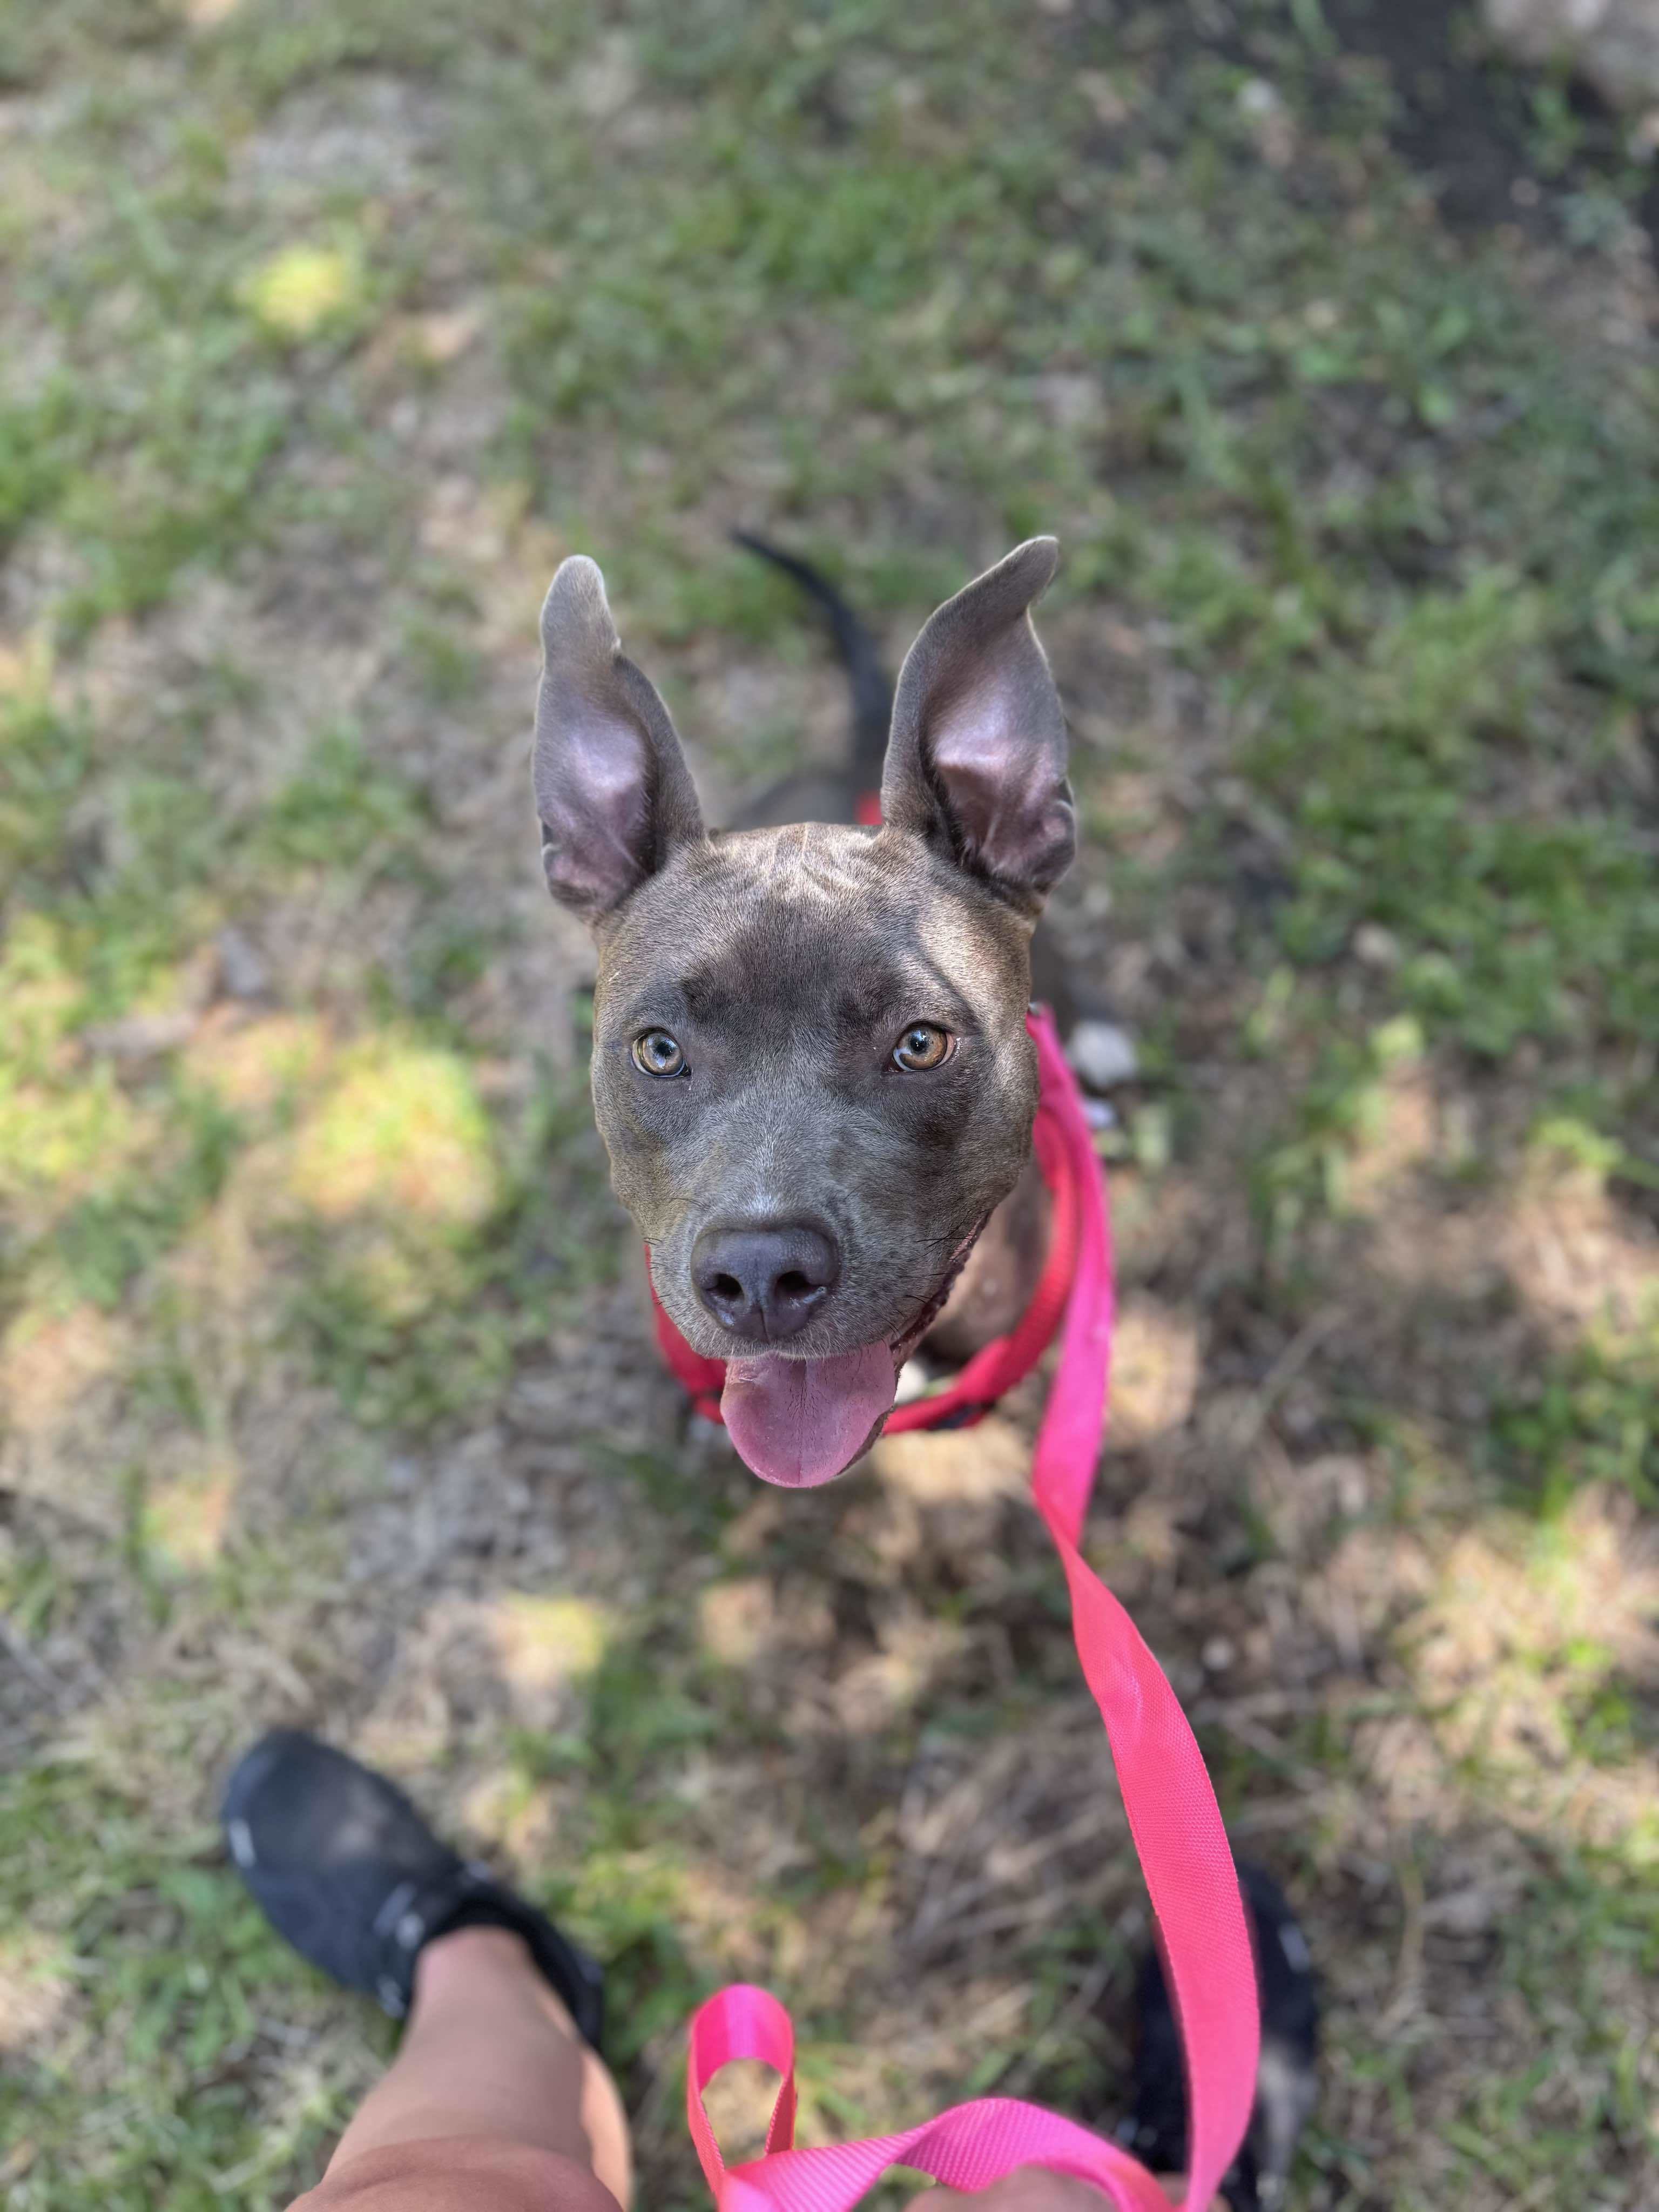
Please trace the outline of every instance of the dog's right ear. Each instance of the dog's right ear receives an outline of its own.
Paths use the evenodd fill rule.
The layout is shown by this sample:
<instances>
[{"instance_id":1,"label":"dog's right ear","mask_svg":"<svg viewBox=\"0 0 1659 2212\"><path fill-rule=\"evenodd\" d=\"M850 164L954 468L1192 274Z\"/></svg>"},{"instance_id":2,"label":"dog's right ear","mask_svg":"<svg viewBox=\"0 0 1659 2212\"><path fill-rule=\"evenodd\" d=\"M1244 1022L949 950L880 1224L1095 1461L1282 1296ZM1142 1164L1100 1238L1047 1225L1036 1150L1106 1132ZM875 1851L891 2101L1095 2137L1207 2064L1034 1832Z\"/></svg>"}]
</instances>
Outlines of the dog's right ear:
<instances>
[{"instance_id":1,"label":"dog's right ear","mask_svg":"<svg viewBox=\"0 0 1659 2212\"><path fill-rule=\"evenodd\" d=\"M612 911L661 866L674 846L706 835L698 799L670 717L653 686L623 653L598 565L580 555L563 561L550 587L540 617L544 665L536 707L533 782L547 883L555 898L594 923Z\"/></svg>"},{"instance_id":2,"label":"dog's right ear","mask_svg":"<svg viewBox=\"0 0 1659 2212\"><path fill-rule=\"evenodd\" d=\"M897 682L880 799L884 821L927 837L1029 914L1034 915L1074 855L1075 811L1066 776L1066 733L1061 704L1028 610L1056 572L1058 543L1045 536L1024 542L933 614L908 653Z\"/></svg>"}]
</instances>

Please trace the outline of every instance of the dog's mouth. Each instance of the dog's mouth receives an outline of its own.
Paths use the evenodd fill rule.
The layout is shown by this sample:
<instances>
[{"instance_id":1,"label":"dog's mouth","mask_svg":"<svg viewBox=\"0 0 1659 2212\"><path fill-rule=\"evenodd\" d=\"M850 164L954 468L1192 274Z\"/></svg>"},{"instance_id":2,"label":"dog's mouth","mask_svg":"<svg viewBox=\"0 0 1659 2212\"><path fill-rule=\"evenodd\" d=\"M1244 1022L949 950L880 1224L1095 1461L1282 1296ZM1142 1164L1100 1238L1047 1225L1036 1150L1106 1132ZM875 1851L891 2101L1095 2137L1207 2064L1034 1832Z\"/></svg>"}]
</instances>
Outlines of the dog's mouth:
<instances>
[{"instance_id":1,"label":"dog's mouth","mask_svg":"<svg viewBox=\"0 0 1659 2212\"><path fill-rule=\"evenodd\" d=\"M898 1371L939 1315L984 1224L983 1218L958 1247L940 1281L896 1338L878 1341L849 1352L816 1358L770 1354L728 1358L720 1410L729 1437L740 1457L759 1478L782 1487L815 1487L833 1480L872 1448L895 1401Z\"/></svg>"}]
</instances>

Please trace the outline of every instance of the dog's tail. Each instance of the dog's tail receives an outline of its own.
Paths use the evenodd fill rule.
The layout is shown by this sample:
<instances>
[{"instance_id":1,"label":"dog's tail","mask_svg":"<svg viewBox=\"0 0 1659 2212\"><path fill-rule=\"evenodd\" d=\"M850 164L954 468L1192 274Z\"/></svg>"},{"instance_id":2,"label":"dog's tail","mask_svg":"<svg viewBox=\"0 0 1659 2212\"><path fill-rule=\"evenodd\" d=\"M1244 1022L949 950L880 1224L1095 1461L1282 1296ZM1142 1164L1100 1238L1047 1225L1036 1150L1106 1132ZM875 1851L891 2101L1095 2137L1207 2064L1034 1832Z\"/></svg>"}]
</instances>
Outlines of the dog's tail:
<instances>
[{"instance_id":1,"label":"dog's tail","mask_svg":"<svg viewBox=\"0 0 1659 2212\"><path fill-rule=\"evenodd\" d=\"M853 769L859 793L878 791L891 714L894 686L883 666L876 642L866 626L831 583L807 562L746 531L733 530L732 540L788 575L824 614L849 682L853 714Z\"/></svg>"}]
</instances>

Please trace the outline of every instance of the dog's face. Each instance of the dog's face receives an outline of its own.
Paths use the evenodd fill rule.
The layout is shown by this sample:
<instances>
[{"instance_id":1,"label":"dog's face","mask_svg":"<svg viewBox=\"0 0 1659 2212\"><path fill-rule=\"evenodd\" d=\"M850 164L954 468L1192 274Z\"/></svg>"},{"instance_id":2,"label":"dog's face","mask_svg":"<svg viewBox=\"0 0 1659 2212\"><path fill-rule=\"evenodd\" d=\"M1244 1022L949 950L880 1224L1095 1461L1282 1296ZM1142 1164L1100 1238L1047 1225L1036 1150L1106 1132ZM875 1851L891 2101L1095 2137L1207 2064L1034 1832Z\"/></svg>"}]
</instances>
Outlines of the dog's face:
<instances>
[{"instance_id":1,"label":"dog's face","mask_svg":"<svg viewBox=\"0 0 1659 2212\"><path fill-rule=\"evenodd\" d=\"M666 709L621 652L597 568L578 558L560 568L543 612L544 669L538 705L535 785L550 887L591 922L599 953L592 1084L617 1192L643 1233L660 1303L696 1351L729 1361L724 1412L734 1443L757 1474L786 1484L828 1480L862 1453L891 1406L897 1369L936 1314L978 1229L1013 1186L1028 1155L1037 1076L1026 1026L1030 935L1045 893L1071 859L1074 833L1060 705L1026 609L1054 571L1053 540L1025 544L933 615L907 659L897 688L878 830L817 824L708 836Z\"/></svg>"}]
</instances>

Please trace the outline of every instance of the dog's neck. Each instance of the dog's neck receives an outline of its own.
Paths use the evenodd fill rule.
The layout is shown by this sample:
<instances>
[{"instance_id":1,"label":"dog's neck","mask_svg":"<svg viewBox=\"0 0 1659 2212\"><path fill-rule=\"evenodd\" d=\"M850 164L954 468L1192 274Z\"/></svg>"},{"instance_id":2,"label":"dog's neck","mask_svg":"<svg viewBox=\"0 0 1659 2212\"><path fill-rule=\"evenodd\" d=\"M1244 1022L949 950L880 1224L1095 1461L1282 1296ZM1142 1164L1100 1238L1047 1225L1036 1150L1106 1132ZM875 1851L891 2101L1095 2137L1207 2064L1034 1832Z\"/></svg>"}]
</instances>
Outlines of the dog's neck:
<instances>
[{"instance_id":1,"label":"dog's neck","mask_svg":"<svg viewBox=\"0 0 1659 2212\"><path fill-rule=\"evenodd\" d=\"M1043 1177L1034 1159L1028 1163L1013 1192L994 1212L957 1278L939 1317L925 1335L921 1348L928 1358L947 1367L960 1366L987 1344L1011 1331L1031 1303L1047 1254L1052 1206Z\"/></svg>"}]
</instances>

